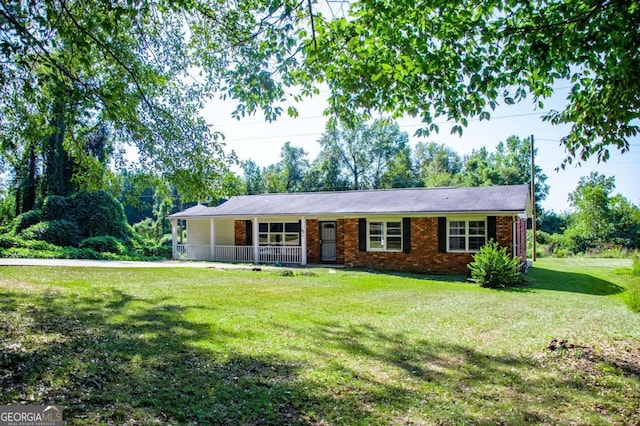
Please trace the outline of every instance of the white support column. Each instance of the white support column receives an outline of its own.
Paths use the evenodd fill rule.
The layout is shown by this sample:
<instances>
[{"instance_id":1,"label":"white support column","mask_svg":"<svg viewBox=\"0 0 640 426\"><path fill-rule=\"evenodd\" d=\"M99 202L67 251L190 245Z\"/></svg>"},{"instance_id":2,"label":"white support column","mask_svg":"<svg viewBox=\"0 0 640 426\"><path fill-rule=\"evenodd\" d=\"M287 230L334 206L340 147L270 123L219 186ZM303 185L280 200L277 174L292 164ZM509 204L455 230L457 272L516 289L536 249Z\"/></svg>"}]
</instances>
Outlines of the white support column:
<instances>
[{"instance_id":1,"label":"white support column","mask_svg":"<svg viewBox=\"0 0 640 426\"><path fill-rule=\"evenodd\" d=\"M210 218L210 259L211 261L215 261L215 222L214 218Z\"/></svg>"},{"instance_id":2,"label":"white support column","mask_svg":"<svg viewBox=\"0 0 640 426\"><path fill-rule=\"evenodd\" d=\"M259 227L258 218L254 217L252 220L253 231L252 232L252 238L254 253L254 263L257 263L256 264L260 262L259 253Z\"/></svg>"},{"instance_id":3,"label":"white support column","mask_svg":"<svg viewBox=\"0 0 640 426\"><path fill-rule=\"evenodd\" d=\"M306 218L302 216L301 221L301 263L303 266L307 264L307 233Z\"/></svg>"},{"instance_id":4,"label":"white support column","mask_svg":"<svg viewBox=\"0 0 640 426\"><path fill-rule=\"evenodd\" d=\"M171 220L172 228L172 257L173 259L177 259L177 219L173 219Z\"/></svg>"}]
</instances>

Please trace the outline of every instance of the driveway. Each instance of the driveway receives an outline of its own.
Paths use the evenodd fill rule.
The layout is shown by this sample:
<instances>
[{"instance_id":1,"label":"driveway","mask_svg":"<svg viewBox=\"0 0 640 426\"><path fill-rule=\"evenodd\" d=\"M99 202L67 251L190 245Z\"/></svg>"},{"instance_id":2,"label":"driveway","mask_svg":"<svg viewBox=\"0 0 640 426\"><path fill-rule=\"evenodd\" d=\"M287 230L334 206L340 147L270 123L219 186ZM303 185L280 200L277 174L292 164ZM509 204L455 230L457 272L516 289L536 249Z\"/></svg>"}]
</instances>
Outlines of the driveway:
<instances>
[{"instance_id":1,"label":"driveway","mask_svg":"<svg viewBox=\"0 0 640 426\"><path fill-rule=\"evenodd\" d=\"M143 261L122 261L100 260L72 259L26 259L0 258L0 266L47 266L70 267L95 267L118 268L156 268L160 267L171 268L179 267L202 268L227 269L251 269L255 265L245 264L234 264L215 262L187 261L174 261L176 260L142 262ZM261 264L260 268L265 269Z\"/></svg>"}]
</instances>

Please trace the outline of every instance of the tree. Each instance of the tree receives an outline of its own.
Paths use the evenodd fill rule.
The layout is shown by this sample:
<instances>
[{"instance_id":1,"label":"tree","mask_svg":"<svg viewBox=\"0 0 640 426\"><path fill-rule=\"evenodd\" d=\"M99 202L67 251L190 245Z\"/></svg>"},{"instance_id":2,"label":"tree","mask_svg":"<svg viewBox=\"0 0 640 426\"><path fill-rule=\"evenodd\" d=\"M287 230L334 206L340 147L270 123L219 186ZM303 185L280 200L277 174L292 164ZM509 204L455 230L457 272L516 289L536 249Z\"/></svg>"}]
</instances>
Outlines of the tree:
<instances>
[{"instance_id":1,"label":"tree","mask_svg":"<svg viewBox=\"0 0 640 426\"><path fill-rule=\"evenodd\" d=\"M393 159L387 164L387 169L382 176L379 188L408 188L424 186L417 177L413 167L411 147L407 145L397 153Z\"/></svg>"},{"instance_id":2,"label":"tree","mask_svg":"<svg viewBox=\"0 0 640 426\"><path fill-rule=\"evenodd\" d=\"M615 227L612 221L612 213L610 207L610 196L615 186L615 178L602 175L593 171L589 176L580 178L577 187L569 196L569 201L575 209L571 216L570 225L566 232L574 242L575 251L584 251L591 248L603 248L606 242L611 240Z\"/></svg>"},{"instance_id":3,"label":"tree","mask_svg":"<svg viewBox=\"0 0 640 426\"><path fill-rule=\"evenodd\" d=\"M306 178L307 182L305 185L310 191L340 191L348 189L348 181L341 166L341 159L339 149L334 146L327 146L321 151L312 163L311 168Z\"/></svg>"},{"instance_id":4,"label":"tree","mask_svg":"<svg viewBox=\"0 0 640 426\"><path fill-rule=\"evenodd\" d=\"M415 151L415 163L416 171L423 183L425 187L453 186L458 185L463 164L462 160L457 152L443 144L439 145L433 142L426 143L422 142L418 142Z\"/></svg>"},{"instance_id":5,"label":"tree","mask_svg":"<svg viewBox=\"0 0 640 426\"><path fill-rule=\"evenodd\" d=\"M323 152L327 151L327 155L336 155L342 168L350 178L350 186L356 190L367 188L380 188L382 177L397 154L405 149L408 144L408 136L405 132L401 132L397 123L391 123L385 119L377 119L370 126L361 120L353 127L338 128L336 122L330 121L325 132L319 141Z\"/></svg>"},{"instance_id":6,"label":"tree","mask_svg":"<svg viewBox=\"0 0 640 426\"><path fill-rule=\"evenodd\" d=\"M493 159L498 172L498 180L494 184L504 185L527 184L531 182L531 141L528 137L522 139L517 136L513 135L508 137L506 141L498 143ZM539 165L535 165L535 197L537 204L546 199L549 192L549 185L546 184L547 178ZM542 207L538 204L536 205L536 212ZM534 156L537 155L537 147L534 150Z\"/></svg>"},{"instance_id":7,"label":"tree","mask_svg":"<svg viewBox=\"0 0 640 426\"><path fill-rule=\"evenodd\" d=\"M219 183L229 180L228 159L219 143L220 135L211 129L198 114L203 102L214 96L236 99L239 103L235 113L238 117L261 110L269 121L275 119L283 110L274 102L282 100L289 69L297 63L293 33L307 18L298 2L286 0L277 4L261 0L241 0L237 2L177 1L160 0L156 2L106 2L91 0L46 0L39 2L1 2L0 7L0 128L0 155L10 162L15 171L21 209L32 208L38 195L42 199L47 192L67 192L65 184L70 173L64 163L88 164L85 133L98 126L106 128L121 161L125 147L136 147L142 168L166 179L191 199L207 199L227 185ZM44 163L44 194L36 194L38 163ZM86 177L86 166L72 173L72 180L83 181Z\"/></svg>"},{"instance_id":8,"label":"tree","mask_svg":"<svg viewBox=\"0 0 640 426\"><path fill-rule=\"evenodd\" d=\"M352 122L363 112L375 111L397 117L405 115L418 116L426 123L420 134L438 131L437 118L444 117L456 121L452 133L461 133L471 117L487 120L499 103L513 104L532 96L535 105L541 109L557 83L572 85L564 110L548 112L542 119L555 124L570 124L570 130L562 140L568 154L567 161L583 160L595 154L599 160L607 160L610 149L629 150L629 139L638 133L637 120L640 116L640 80L636 77L640 64L640 4L636 1L597 1L589 2L558 0L539 2L519 2L499 0L475 0L462 4L458 2L360 1L352 2L347 16L331 19L315 19L314 44L309 43L305 51L307 71L300 76L300 82L313 80L326 83L331 91L329 102L331 111Z\"/></svg>"},{"instance_id":9,"label":"tree","mask_svg":"<svg viewBox=\"0 0 640 426\"><path fill-rule=\"evenodd\" d=\"M612 195L615 185L615 178L602 175L594 171L588 176L580 178L577 187L568 197L574 209L570 217L569 225L565 233L572 242L574 252L580 252L591 249L600 250L613 245L633 249L640 248L640 208L634 205L620 195Z\"/></svg>"},{"instance_id":10,"label":"tree","mask_svg":"<svg viewBox=\"0 0 640 426\"><path fill-rule=\"evenodd\" d=\"M245 189L245 193L248 195L255 195L260 194L264 192L264 181L262 173L259 167L252 159L242 162L243 178Z\"/></svg>"},{"instance_id":11,"label":"tree","mask_svg":"<svg viewBox=\"0 0 640 426\"><path fill-rule=\"evenodd\" d=\"M292 146L289 142L285 142L281 150L282 178L284 185L284 192L300 192L306 189L303 185L304 181L304 176L308 173L310 166L308 161L306 158L307 154L302 148Z\"/></svg>"},{"instance_id":12,"label":"tree","mask_svg":"<svg viewBox=\"0 0 640 426\"><path fill-rule=\"evenodd\" d=\"M491 153L484 147L474 152L464 160L464 168L461 178L464 185L471 186L502 185L531 184L531 140L527 138L522 139L516 136L509 136L505 142L498 142L495 152ZM535 168L536 210L541 210L540 202L545 200L550 188L546 183L547 177L537 164ZM538 153L536 148L534 154Z\"/></svg>"}]
</instances>

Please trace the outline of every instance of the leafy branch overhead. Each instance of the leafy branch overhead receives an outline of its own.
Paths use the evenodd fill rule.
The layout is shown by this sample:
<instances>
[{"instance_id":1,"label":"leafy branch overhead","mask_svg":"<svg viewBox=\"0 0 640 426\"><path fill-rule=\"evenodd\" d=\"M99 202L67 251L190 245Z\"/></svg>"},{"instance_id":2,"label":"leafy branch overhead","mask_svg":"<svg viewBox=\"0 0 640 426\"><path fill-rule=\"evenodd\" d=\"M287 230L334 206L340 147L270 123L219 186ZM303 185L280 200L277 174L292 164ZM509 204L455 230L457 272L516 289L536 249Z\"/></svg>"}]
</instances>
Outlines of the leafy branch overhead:
<instances>
[{"instance_id":1,"label":"leafy branch overhead","mask_svg":"<svg viewBox=\"0 0 640 426\"><path fill-rule=\"evenodd\" d=\"M573 1L509 2L501 0L477 0L463 3L452 1L384 2L362 0L352 3L348 16L335 19L315 19L317 50L307 49L308 78L327 83L331 90L329 109L349 122L357 111L377 111L397 117L407 115L422 117L425 124L422 135L438 130L435 118L444 117L457 122L451 131L460 134L471 116L488 120L498 104L513 104L530 97L538 108L543 109L545 100L552 95L557 85L571 85L566 108L560 111L551 111L542 119L555 124L568 124L572 127L562 141L567 151L567 162L584 160L594 155L600 160L607 160L610 149L629 150L629 138L637 135L640 112L640 80L636 77L640 64L640 5L638 1Z\"/></svg>"},{"instance_id":2,"label":"leafy branch overhead","mask_svg":"<svg viewBox=\"0 0 640 426\"><path fill-rule=\"evenodd\" d=\"M238 2L178 1L152 1L114 2L63 0L48 0L41 2L0 1L0 109L3 119L0 123L0 157L12 166L19 188L38 178L29 170L29 163L49 162L47 143L55 134L56 151L70 157L71 162L91 162L91 156L87 155L85 134L96 128L104 129L113 147L112 153L121 161L126 148L135 146L142 167L170 181L192 199L205 199L218 192L233 159L224 153L220 134L206 124L200 114L203 104L213 97L230 97L238 100L238 116L262 111L269 120L282 113L274 104L284 94L279 75L284 75L292 54L292 23L302 16L297 2L270 2L258 0L242 0ZM105 186L78 170L71 174L86 187Z\"/></svg>"}]
</instances>

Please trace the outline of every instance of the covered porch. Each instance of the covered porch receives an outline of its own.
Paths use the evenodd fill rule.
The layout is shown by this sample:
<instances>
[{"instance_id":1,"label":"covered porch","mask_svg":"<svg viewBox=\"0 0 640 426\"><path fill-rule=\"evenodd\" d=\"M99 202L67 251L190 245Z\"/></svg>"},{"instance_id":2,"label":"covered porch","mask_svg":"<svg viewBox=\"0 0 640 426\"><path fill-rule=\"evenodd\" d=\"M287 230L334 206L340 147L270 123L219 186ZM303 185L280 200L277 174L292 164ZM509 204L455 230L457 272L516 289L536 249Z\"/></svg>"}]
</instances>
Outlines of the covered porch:
<instances>
[{"instance_id":1,"label":"covered porch","mask_svg":"<svg viewBox=\"0 0 640 426\"><path fill-rule=\"evenodd\" d=\"M212 217L202 218L172 219L172 233L173 259L186 260L199 260L233 262L299 264L307 265L306 218L240 218ZM240 239L236 231L237 224L240 220L246 227ZM178 238L179 229L181 237L186 226L186 239ZM243 240L244 244L238 244L238 239Z\"/></svg>"}]
</instances>

